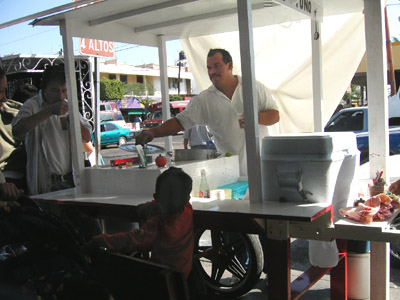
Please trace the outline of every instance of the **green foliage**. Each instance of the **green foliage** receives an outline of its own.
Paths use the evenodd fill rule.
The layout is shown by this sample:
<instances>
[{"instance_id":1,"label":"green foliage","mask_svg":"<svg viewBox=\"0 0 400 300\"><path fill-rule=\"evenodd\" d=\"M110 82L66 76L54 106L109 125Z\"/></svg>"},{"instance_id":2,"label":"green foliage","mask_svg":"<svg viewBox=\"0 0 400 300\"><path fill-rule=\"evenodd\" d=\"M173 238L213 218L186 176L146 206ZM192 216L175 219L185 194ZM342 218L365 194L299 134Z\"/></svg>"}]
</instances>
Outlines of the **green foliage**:
<instances>
[{"instance_id":1,"label":"green foliage","mask_svg":"<svg viewBox=\"0 0 400 300\"><path fill-rule=\"evenodd\" d=\"M359 102L361 98L361 90L360 86L352 84L351 89L351 93L350 93L346 91L342 99L346 101L351 100L351 102Z\"/></svg>"},{"instance_id":2,"label":"green foliage","mask_svg":"<svg viewBox=\"0 0 400 300\"><path fill-rule=\"evenodd\" d=\"M121 81L117 80L111 80L107 78L102 78L100 81L100 99L105 100L115 100L122 99L124 95L124 85Z\"/></svg>"},{"instance_id":3,"label":"green foliage","mask_svg":"<svg viewBox=\"0 0 400 300\"><path fill-rule=\"evenodd\" d=\"M170 101L180 101L184 99L183 96L175 94L173 95L169 95L170 99Z\"/></svg>"},{"instance_id":4,"label":"green foliage","mask_svg":"<svg viewBox=\"0 0 400 300\"><path fill-rule=\"evenodd\" d=\"M148 95L154 95L154 89L152 85L150 84L140 83L136 82L134 83L129 83L124 85L124 91L126 95L143 96L147 94Z\"/></svg>"},{"instance_id":5,"label":"green foliage","mask_svg":"<svg viewBox=\"0 0 400 300\"><path fill-rule=\"evenodd\" d=\"M158 100L147 98L136 98L136 102L137 100L138 102L146 107L152 103L157 101Z\"/></svg>"}]
</instances>

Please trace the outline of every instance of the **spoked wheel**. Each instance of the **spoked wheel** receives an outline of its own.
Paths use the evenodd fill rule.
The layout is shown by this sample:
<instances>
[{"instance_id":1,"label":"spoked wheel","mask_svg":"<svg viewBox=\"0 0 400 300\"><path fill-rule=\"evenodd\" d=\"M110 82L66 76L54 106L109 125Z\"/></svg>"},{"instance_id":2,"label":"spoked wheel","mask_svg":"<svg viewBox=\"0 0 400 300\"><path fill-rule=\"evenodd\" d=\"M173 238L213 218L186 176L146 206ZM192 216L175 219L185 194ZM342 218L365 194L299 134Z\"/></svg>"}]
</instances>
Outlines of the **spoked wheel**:
<instances>
[{"instance_id":1,"label":"spoked wheel","mask_svg":"<svg viewBox=\"0 0 400 300\"><path fill-rule=\"evenodd\" d=\"M198 230L195 235L195 246L194 261L199 264L205 283L209 291L222 297L228 299L233 299L242 295L250 291L257 283L263 270L263 253L260 241L257 235L248 234L233 232L228 232L213 230Z\"/></svg>"},{"instance_id":2,"label":"spoked wheel","mask_svg":"<svg viewBox=\"0 0 400 300\"><path fill-rule=\"evenodd\" d=\"M394 266L399 267L400 267L400 243L391 243L390 246L390 250L391 262ZM391 224L391 228L394 229L400 230L400 215L396 217Z\"/></svg>"}]
</instances>

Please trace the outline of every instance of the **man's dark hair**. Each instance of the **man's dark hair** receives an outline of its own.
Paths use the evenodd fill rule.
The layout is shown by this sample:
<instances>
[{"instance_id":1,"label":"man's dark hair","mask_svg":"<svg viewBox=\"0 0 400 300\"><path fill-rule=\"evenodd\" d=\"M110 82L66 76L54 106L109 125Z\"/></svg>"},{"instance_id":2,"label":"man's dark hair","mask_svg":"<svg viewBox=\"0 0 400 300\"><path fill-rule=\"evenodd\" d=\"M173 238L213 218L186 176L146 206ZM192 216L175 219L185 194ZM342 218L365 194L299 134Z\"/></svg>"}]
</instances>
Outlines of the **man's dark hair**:
<instances>
[{"instance_id":1,"label":"man's dark hair","mask_svg":"<svg viewBox=\"0 0 400 300\"><path fill-rule=\"evenodd\" d=\"M14 94L12 98L14 100L23 103L27 100L31 98L39 93L39 89L35 86L31 84L27 83L25 83L20 85L19 85Z\"/></svg>"},{"instance_id":2,"label":"man's dark hair","mask_svg":"<svg viewBox=\"0 0 400 300\"><path fill-rule=\"evenodd\" d=\"M208 53L207 57L211 57L218 53L221 53L222 57L223 60L225 64L232 62L232 58L230 54L227 50L218 48L214 48L216 49L210 49Z\"/></svg>"},{"instance_id":3,"label":"man's dark hair","mask_svg":"<svg viewBox=\"0 0 400 300\"><path fill-rule=\"evenodd\" d=\"M66 81L65 76L64 65L62 64L56 64L58 65L46 66L48 67L44 70L41 84L41 88L44 89L48 86L50 82L56 82L61 85L65 84Z\"/></svg>"},{"instance_id":4,"label":"man's dark hair","mask_svg":"<svg viewBox=\"0 0 400 300\"><path fill-rule=\"evenodd\" d=\"M164 214L174 214L182 212L184 207L190 198L190 194L192 189L192 181L191 177L187 174L180 168L172 167L165 171L157 177L156 184L156 188L154 196L155 201L159 203Z\"/></svg>"}]
</instances>

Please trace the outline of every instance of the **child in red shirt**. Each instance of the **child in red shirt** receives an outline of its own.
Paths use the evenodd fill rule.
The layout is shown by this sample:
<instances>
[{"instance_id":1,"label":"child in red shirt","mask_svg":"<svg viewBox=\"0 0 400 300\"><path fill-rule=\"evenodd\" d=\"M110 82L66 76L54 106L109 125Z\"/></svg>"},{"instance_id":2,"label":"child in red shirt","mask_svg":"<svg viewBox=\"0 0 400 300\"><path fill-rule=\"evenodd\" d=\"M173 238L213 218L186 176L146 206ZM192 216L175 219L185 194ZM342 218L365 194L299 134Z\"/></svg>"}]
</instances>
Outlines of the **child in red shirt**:
<instances>
[{"instance_id":1,"label":"child in red shirt","mask_svg":"<svg viewBox=\"0 0 400 300\"><path fill-rule=\"evenodd\" d=\"M158 263L170 266L182 272L188 277L192 266L192 259L194 243L193 232L193 210L189 201L192 188L192 178L180 168L171 167L159 175L156 181L156 190L154 196L154 200L138 207L139 215L144 213L148 215L148 219L139 229L135 229L129 232L113 234L104 234L94 237L89 244L89 248L104 247L114 252L127 253L131 253L135 251L151 251L151 260Z\"/></svg>"}]
</instances>

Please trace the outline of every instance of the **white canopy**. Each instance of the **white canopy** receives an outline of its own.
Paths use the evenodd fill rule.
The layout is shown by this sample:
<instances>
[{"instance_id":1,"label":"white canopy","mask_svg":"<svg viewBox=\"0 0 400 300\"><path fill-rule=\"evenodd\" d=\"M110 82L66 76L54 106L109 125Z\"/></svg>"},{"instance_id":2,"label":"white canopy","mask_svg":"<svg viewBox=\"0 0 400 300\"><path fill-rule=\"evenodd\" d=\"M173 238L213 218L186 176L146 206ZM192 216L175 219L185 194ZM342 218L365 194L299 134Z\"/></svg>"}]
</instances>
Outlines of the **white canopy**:
<instances>
[{"instance_id":1,"label":"white canopy","mask_svg":"<svg viewBox=\"0 0 400 300\"><path fill-rule=\"evenodd\" d=\"M34 25L59 25L61 20L71 20L70 29L73 36L91 38L152 46L158 46L157 36L162 35L168 40L207 35L238 30L237 0L137 0L133 1L119 0L105 0L81 8L61 13L33 22ZM261 0L251 0L252 10L253 27L257 27L288 22L294 22L314 15L314 10L318 9L317 17L322 18L328 16L346 13L360 12L364 9L363 0L279 0L275 1ZM297 6L298 10L293 9L287 6ZM278 4L283 3L287 5Z\"/></svg>"},{"instance_id":2,"label":"white canopy","mask_svg":"<svg viewBox=\"0 0 400 300\"><path fill-rule=\"evenodd\" d=\"M303 20L256 28L254 29L255 67L256 78L269 88L280 108L281 120L279 129L275 128L274 133L305 132L310 132L314 131L313 116L312 63L310 20ZM336 108L349 85L354 74L365 52L364 20L362 13L355 13L328 17L324 18L320 31L322 35L322 68L324 105L323 125L327 122ZM210 84L206 67L206 57L210 48L224 48L231 53L234 63L234 72L239 75L241 71L240 63L239 38L238 31L208 36L188 38L181 40L187 58L199 90L205 90Z\"/></svg>"}]
</instances>

